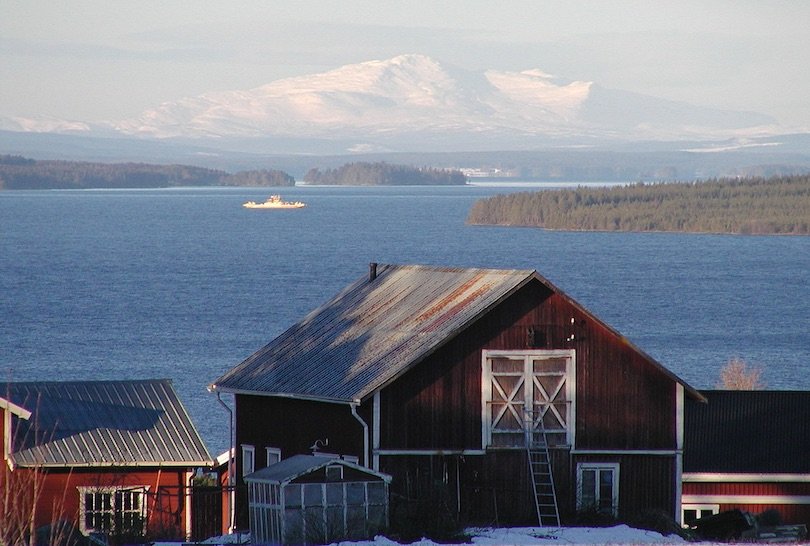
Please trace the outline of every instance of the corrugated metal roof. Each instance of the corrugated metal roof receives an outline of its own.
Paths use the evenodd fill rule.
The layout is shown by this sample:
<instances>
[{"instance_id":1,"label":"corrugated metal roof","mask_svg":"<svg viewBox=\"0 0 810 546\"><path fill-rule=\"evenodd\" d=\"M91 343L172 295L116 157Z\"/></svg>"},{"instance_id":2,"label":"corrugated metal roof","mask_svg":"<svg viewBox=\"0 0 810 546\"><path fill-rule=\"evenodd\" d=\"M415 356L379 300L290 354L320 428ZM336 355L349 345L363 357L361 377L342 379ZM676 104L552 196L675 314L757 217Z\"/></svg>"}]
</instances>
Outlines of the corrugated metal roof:
<instances>
[{"instance_id":1,"label":"corrugated metal roof","mask_svg":"<svg viewBox=\"0 0 810 546\"><path fill-rule=\"evenodd\" d=\"M168 379L155 380L121 381L31 382L7 384L7 393L12 402L32 412L29 420L17 419L13 435L12 457L15 464L21 466L206 466L211 464L212 458Z\"/></svg>"},{"instance_id":2,"label":"corrugated metal roof","mask_svg":"<svg viewBox=\"0 0 810 546\"><path fill-rule=\"evenodd\" d=\"M599 320L533 270L464 269L414 265L380 265L376 269L376 278L371 281L365 276L356 281L330 301L310 313L301 321L211 384L211 389L229 392L292 396L346 402L362 400L421 361L468 325L530 281L537 280L565 298L587 315ZM641 354L668 376L684 385L691 396L701 398L698 393L653 359L634 347Z\"/></svg>"},{"instance_id":3,"label":"corrugated metal roof","mask_svg":"<svg viewBox=\"0 0 810 546\"><path fill-rule=\"evenodd\" d=\"M686 402L685 409L684 471L698 473L810 473L810 392L800 391L701 391L709 403Z\"/></svg>"},{"instance_id":4,"label":"corrugated metal roof","mask_svg":"<svg viewBox=\"0 0 810 546\"><path fill-rule=\"evenodd\" d=\"M274 484L281 484L288 483L299 477L317 470L331 464L340 464L371 476L390 482L391 476L372 470L336 457L332 457L313 455L296 455L252 473L245 477L245 481L264 482Z\"/></svg>"},{"instance_id":5,"label":"corrugated metal roof","mask_svg":"<svg viewBox=\"0 0 810 546\"><path fill-rule=\"evenodd\" d=\"M362 278L214 382L213 389L231 392L281 393L344 401L359 400L432 352L452 334L480 315L531 278L534 272L525 270L456 269L435 267L378 265L376 279Z\"/></svg>"}]
</instances>

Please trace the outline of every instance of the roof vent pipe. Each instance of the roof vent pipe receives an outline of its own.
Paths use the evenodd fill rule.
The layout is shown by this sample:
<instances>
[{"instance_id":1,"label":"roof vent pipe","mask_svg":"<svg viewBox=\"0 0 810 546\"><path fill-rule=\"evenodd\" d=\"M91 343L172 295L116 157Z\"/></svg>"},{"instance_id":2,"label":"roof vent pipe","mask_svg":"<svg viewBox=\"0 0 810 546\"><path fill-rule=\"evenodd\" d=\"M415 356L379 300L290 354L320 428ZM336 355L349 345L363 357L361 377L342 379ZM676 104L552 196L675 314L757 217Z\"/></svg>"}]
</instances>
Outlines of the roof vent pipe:
<instances>
[{"instance_id":1,"label":"roof vent pipe","mask_svg":"<svg viewBox=\"0 0 810 546\"><path fill-rule=\"evenodd\" d=\"M371 262L369 265L369 282L373 281L376 279L377 275L377 265L379 265L375 262Z\"/></svg>"}]
</instances>

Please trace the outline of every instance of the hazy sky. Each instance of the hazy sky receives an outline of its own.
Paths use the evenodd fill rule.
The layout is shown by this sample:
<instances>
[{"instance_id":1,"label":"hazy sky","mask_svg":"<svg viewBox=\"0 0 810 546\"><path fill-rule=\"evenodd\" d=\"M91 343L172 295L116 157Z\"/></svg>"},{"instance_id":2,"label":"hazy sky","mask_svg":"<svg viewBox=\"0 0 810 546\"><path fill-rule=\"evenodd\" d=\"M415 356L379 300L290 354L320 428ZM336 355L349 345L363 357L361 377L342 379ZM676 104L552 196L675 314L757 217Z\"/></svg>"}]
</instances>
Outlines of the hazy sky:
<instances>
[{"instance_id":1,"label":"hazy sky","mask_svg":"<svg viewBox=\"0 0 810 546\"><path fill-rule=\"evenodd\" d=\"M699 0L657 1L646 0L550 1L435 0L239 1L225 2L160 0L74 0L68 1L0 0L0 116L49 116L86 121L125 119L164 102L209 91L252 88L283 77L326 71L341 65L417 52L463 68L517 70L536 68L569 79L591 80L606 86L709 106L756 111L774 116L784 125L810 127L810 1Z\"/></svg>"}]
</instances>

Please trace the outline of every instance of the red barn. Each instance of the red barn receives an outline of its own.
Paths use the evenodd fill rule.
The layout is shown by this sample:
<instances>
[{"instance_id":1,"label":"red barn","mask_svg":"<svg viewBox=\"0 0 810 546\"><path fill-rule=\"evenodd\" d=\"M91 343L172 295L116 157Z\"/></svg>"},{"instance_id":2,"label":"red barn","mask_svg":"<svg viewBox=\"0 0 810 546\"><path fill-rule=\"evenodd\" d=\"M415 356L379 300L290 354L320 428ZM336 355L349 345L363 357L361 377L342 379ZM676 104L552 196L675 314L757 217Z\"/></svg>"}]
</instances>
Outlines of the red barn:
<instances>
[{"instance_id":1,"label":"red barn","mask_svg":"<svg viewBox=\"0 0 810 546\"><path fill-rule=\"evenodd\" d=\"M723 511L737 509L757 515L771 509L779 513L784 523L810 525L810 391L700 391L708 400L708 404L687 403L685 414L686 432L684 450L683 501L684 521L688 522Z\"/></svg>"},{"instance_id":2,"label":"red barn","mask_svg":"<svg viewBox=\"0 0 810 546\"><path fill-rule=\"evenodd\" d=\"M87 535L100 534L123 540L140 536L186 538L191 530L190 481L196 468L211 468L213 461L169 380L143 380L139 381L105 381L9 383L4 397L0 397L4 464L0 476L4 491L14 491L13 500L0 501L4 533L29 533L31 513L35 528L48 527L57 522L67 522Z\"/></svg>"},{"instance_id":3,"label":"red barn","mask_svg":"<svg viewBox=\"0 0 810 546\"><path fill-rule=\"evenodd\" d=\"M442 496L452 516L466 522L558 524L587 509L625 517L655 508L679 518L684 399L703 400L700 394L537 273L530 270L462 269L371 264L370 272L212 383L211 390L234 394L237 476L243 476L276 461L317 448L354 457L363 465L392 476L391 492L405 502ZM245 497L237 502L239 525L247 526Z\"/></svg>"}]
</instances>

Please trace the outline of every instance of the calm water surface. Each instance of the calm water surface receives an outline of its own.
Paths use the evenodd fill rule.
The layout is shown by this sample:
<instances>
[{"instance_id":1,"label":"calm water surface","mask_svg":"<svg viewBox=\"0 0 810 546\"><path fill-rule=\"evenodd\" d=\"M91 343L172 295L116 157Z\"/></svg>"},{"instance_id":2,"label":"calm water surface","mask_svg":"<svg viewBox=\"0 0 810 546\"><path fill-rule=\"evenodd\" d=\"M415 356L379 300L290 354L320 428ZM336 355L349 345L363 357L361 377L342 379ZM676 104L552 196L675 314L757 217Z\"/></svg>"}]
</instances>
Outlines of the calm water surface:
<instances>
[{"instance_id":1,"label":"calm water surface","mask_svg":"<svg viewBox=\"0 0 810 546\"><path fill-rule=\"evenodd\" d=\"M783 237L663 234L576 233L530 229L466 226L463 221L474 199L507 191L528 191L525 187L459 187L353 188L297 187L283 190L284 199L307 201L308 208L289 211L252 211L241 208L241 202L266 198L265 191L245 188L148 190L0 192L0 368L10 380L171 378L213 452L223 451L227 444L227 415L205 386L355 279L366 274L369 262L535 269L696 388L713 388L723 363L735 355L762 367L769 389L810 389L810 237Z\"/></svg>"}]
</instances>

